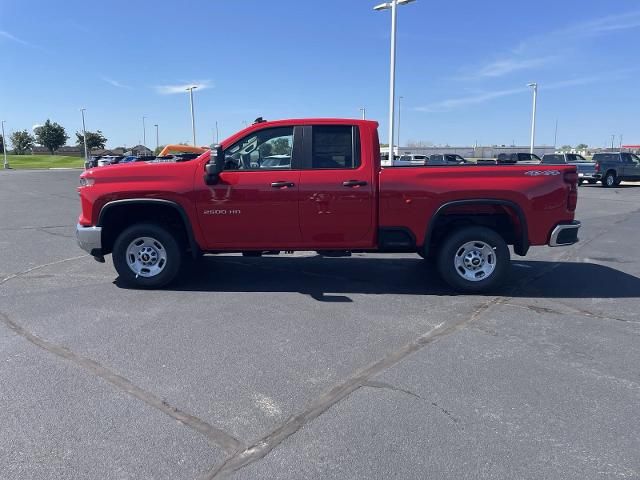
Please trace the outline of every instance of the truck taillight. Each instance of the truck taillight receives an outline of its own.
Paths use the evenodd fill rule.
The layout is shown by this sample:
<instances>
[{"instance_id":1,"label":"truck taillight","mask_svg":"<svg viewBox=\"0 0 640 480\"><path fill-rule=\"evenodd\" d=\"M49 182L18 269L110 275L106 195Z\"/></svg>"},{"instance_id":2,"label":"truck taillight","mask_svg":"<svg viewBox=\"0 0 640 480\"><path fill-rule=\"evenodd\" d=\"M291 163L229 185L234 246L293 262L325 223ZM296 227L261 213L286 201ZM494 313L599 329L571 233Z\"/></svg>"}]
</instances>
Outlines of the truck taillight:
<instances>
[{"instance_id":1,"label":"truck taillight","mask_svg":"<svg viewBox=\"0 0 640 480\"><path fill-rule=\"evenodd\" d=\"M577 191L578 174L574 171L572 172L564 172L564 179L565 183L569 184L569 190L567 198L567 209L570 211L576 211L578 190Z\"/></svg>"},{"instance_id":2,"label":"truck taillight","mask_svg":"<svg viewBox=\"0 0 640 480\"><path fill-rule=\"evenodd\" d=\"M597 161L595 164L595 173L600 173L600 165Z\"/></svg>"}]
</instances>

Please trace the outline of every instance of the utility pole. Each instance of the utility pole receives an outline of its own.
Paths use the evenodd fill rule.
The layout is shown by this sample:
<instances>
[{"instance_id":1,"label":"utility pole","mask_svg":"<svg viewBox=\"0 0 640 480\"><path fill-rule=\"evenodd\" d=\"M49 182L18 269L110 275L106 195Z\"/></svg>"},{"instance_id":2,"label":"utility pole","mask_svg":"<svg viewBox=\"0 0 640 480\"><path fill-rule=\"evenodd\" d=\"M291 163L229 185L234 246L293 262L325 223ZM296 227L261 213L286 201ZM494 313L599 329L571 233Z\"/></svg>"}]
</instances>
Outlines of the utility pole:
<instances>
[{"instance_id":1,"label":"utility pole","mask_svg":"<svg viewBox=\"0 0 640 480\"><path fill-rule=\"evenodd\" d=\"M199 88L196 86L191 86L186 89L186 91L189 91L190 99L191 118L192 128L193 145L195 148L196 144L195 121L194 112L193 94L193 90Z\"/></svg>"},{"instance_id":2,"label":"utility pole","mask_svg":"<svg viewBox=\"0 0 640 480\"><path fill-rule=\"evenodd\" d=\"M554 151L557 145L557 141L558 123L558 119L556 119L555 125L554 142Z\"/></svg>"},{"instance_id":3,"label":"utility pole","mask_svg":"<svg viewBox=\"0 0 640 480\"><path fill-rule=\"evenodd\" d=\"M215 124L216 142L214 143L218 144L219 142L219 134L218 125L218 121L216 121Z\"/></svg>"},{"instance_id":4,"label":"utility pole","mask_svg":"<svg viewBox=\"0 0 640 480\"><path fill-rule=\"evenodd\" d=\"M6 147L7 141L4 128L5 120L1 120L2 133L3 145L4 165L3 163L4 169L9 169L9 163L8 163Z\"/></svg>"},{"instance_id":5,"label":"utility pole","mask_svg":"<svg viewBox=\"0 0 640 480\"><path fill-rule=\"evenodd\" d=\"M537 94L538 84L536 82L527 84L527 86L532 87L533 91L533 98L532 119L531 130L530 149L530 153L533 154L534 152L535 135L536 119Z\"/></svg>"},{"instance_id":6,"label":"utility pole","mask_svg":"<svg viewBox=\"0 0 640 480\"><path fill-rule=\"evenodd\" d=\"M158 124L154 124L154 126L156 130L156 152L159 148L159 128Z\"/></svg>"},{"instance_id":7,"label":"utility pole","mask_svg":"<svg viewBox=\"0 0 640 480\"><path fill-rule=\"evenodd\" d=\"M362 120L365 120L366 118L366 109L367 108L364 107L360 108L360 109L362 116Z\"/></svg>"},{"instance_id":8,"label":"utility pole","mask_svg":"<svg viewBox=\"0 0 640 480\"><path fill-rule=\"evenodd\" d=\"M611 149L614 150L614 146L615 134L612 134L611 137Z\"/></svg>"},{"instance_id":9,"label":"utility pole","mask_svg":"<svg viewBox=\"0 0 640 480\"><path fill-rule=\"evenodd\" d=\"M397 131L398 129L397 136L397 148L399 149L401 148L400 139L401 118L401 104L404 97L403 96L399 96L398 101L398 126Z\"/></svg>"},{"instance_id":10,"label":"utility pole","mask_svg":"<svg viewBox=\"0 0 640 480\"><path fill-rule=\"evenodd\" d=\"M145 122L146 116L144 116L142 117L143 129L143 146L146 147L146 127Z\"/></svg>"},{"instance_id":11,"label":"utility pole","mask_svg":"<svg viewBox=\"0 0 640 480\"><path fill-rule=\"evenodd\" d=\"M395 133L394 129L395 115L395 91L396 57L397 17L397 6L411 3L416 0L392 0L373 7L377 11L391 9L391 37L390 60L390 77L389 100L389 133L388 137L389 147L389 163L386 165L393 165L394 157L394 143Z\"/></svg>"},{"instance_id":12,"label":"utility pole","mask_svg":"<svg viewBox=\"0 0 640 480\"><path fill-rule=\"evenodd\" d=\"M85 165L85 167L89 159L88 156L87 140L86 135L85 120L84 113L86 109L85 108L81 108L80 110L82 115L83 138L84 147Z\"/></svg>"}]
</instances>

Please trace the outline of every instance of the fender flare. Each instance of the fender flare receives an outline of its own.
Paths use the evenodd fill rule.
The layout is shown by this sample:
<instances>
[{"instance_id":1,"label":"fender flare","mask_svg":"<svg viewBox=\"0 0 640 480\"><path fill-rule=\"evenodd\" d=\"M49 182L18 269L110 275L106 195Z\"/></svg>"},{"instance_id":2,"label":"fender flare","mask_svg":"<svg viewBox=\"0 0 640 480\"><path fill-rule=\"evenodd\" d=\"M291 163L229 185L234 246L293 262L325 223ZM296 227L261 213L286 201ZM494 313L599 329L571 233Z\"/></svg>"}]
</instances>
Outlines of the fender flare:
<instances>
[{"instance_id":1,"label":"fender flare","mask_svg":"<svg viewBox=\"0 0 640 480\"><path fill-rule=\"evenodd\" d=\"M102 208L99 215L97 226L102 227L105 216L111 208L122 205L159 205L168 206L176 210L180 216L186 230L187 237L191 251L192 256L196 258L201 250L195 239L191 222L182 205L174 201L161 199L139 198L132 198L128 199L124 199L107 202Z\"/></svg>"},{"instance_id":2,"label":"fender flare","mask_svg":"<svg viewBox=\"0 0 640 480\"><path fill-rule=\"evenodd\" d=\"M518 204L512 201L508 200L488 198L478 198L476 199L455 200L447 202L443 204L438 208L428 224L424 241L424 245L428 246L434 226L439 218L447 208L452 207L470 205L494 205L505 206L512 209L515 213L520 223L522 232L519 239L514 245L514 252L518 255L525 256L530 246L528 235L528 226L526 218L522 209Z\"/></svg>"}]
</instances>

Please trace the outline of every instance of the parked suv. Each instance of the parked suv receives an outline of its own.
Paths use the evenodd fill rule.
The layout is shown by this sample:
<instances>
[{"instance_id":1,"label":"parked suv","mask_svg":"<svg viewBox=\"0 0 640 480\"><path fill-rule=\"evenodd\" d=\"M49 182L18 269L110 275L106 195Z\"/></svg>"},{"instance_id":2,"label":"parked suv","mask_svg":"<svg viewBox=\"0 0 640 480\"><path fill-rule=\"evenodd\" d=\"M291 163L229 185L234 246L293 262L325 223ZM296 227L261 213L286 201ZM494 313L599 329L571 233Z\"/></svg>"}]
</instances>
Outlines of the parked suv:
<instances>
[{"instance_id":1,"label":"parked suv","mask_svg":"<svg viewBox=\"0 0 640 480\"><path fill-rule=\"evenodd\" d=\"M595 162L586 160L583 156L578 154L564 153L559 154L546 154L542 156L542 164L557 164L562 165L567 164L576 166L579 178L579 185L586 181L590 184L598 183L595 177Z\"/></svg>"},{"instance_id":2,"label":"parked suv","mask_svg":"<svg viewBox=\"0 0 640 480\"><path fill-rule=\"evenodd\" d=\"M461 156L456 154L436 154L430 156L427 162L427 165L464 165L470 163Z\"/></svg>"},{"instance_id":3,"label":"parked suv","mask_svg":"<svg viewBox=\"0 0 640 480\"><path fill-rule=\"evenodd\" d=\"M593 156L593 160L595 163L595 178L602 181L602 186L608 188L617 186L623 181L640 181L640 157L634 154L626 152L610 152L608 153L598 153Z\"/></svg>"},{"instance_id":4,"label":"parked suv","mask_svg":"<svg viewBox=\"0 0 640 480\"><path fill-rule=\"evenodd\" d=\"M502 164L526 163L533 164L537 164L541 163L541 159L537 155L532 153L519 152L517 153L502 153L498 155L497 159L497 163Z\"/></svg>"}]
</instances>

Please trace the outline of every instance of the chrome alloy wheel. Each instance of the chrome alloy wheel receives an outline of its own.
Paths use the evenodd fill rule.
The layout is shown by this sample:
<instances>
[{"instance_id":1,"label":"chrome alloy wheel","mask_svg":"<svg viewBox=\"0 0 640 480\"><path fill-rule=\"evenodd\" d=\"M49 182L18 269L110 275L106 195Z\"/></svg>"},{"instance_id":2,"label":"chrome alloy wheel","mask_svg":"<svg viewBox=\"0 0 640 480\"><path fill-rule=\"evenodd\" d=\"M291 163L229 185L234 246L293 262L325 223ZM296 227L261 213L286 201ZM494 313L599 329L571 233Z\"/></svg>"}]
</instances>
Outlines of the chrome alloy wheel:
<instances>
[{"instance_id":1,"label":"chrome alloy wheel","mask_svg":"<svg viewBox=\"0 0 640 480\"><path fill-rule=\"evenodd\" d=\"M126 249L126 258L127 264L132 271L138 276L150 278L159 275L164 269L167 262L167 253L165 247L157 240L151 237L140 237L133 240Z\"/></svg>"},{"instance_id":2,"label":"chrome alloy wheel","mask_svg":"<svg viewBox=\"0 0 640 480\"><path fill-rule=\"evenodd\" d=\"M472 241L464 244L457 250L454 259L454 266L457 273L466 280L471 281L480 281L485 279L493 273L496 267L497 258L494 249L487 243L480 241Z\"/></svg>"}]
</instances>

